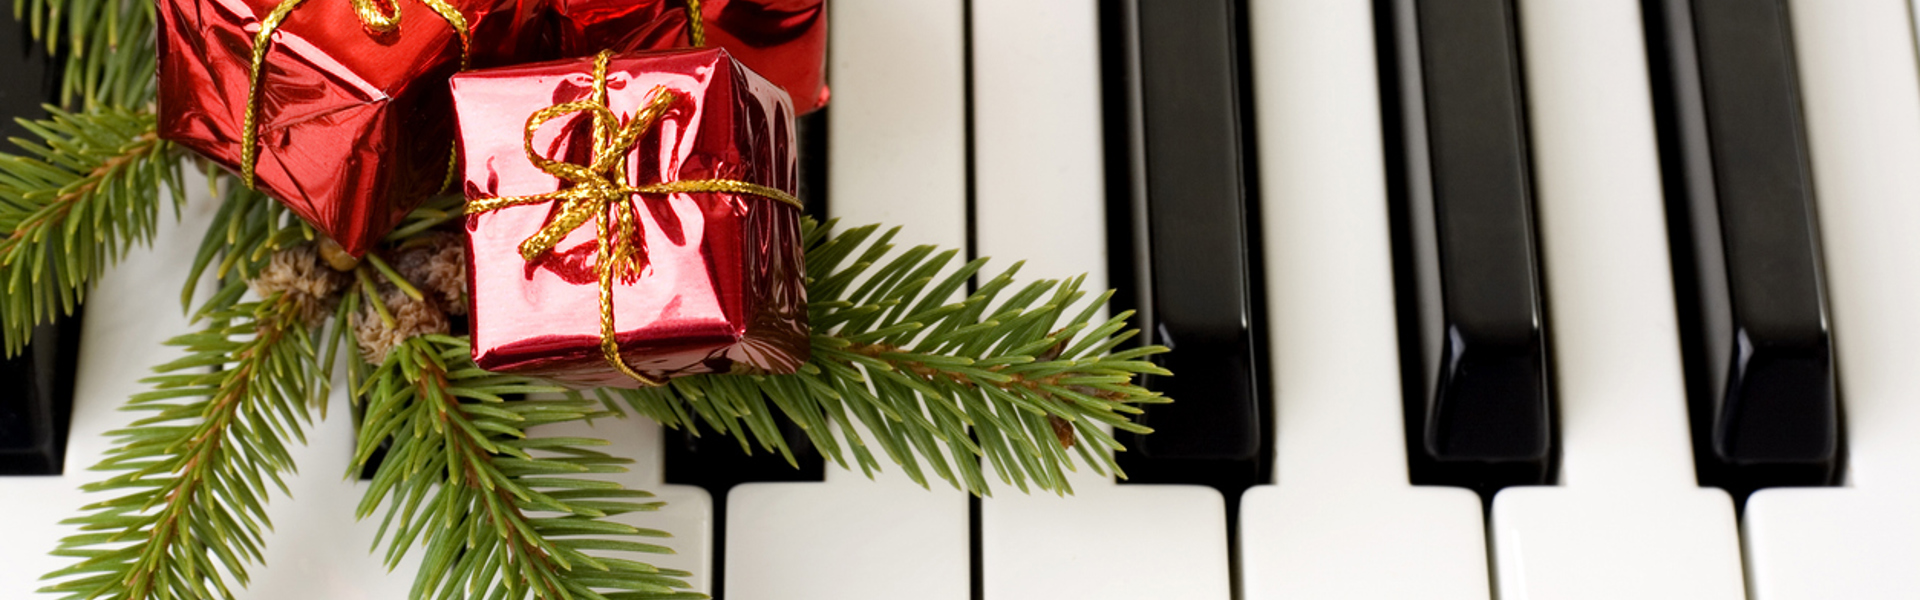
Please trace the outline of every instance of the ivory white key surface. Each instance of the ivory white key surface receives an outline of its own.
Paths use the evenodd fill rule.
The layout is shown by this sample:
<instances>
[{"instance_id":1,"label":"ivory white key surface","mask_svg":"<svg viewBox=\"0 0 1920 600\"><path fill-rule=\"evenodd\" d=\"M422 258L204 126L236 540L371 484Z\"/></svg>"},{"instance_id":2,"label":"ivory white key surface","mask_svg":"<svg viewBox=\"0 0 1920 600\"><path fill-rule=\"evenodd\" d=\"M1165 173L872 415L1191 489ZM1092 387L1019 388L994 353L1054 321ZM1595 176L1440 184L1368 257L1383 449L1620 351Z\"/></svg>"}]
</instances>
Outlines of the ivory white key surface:
<instances>
[{"instance_id":1,"label":"ivory white key surface","mask_svg":"<svg viewBox=\"0 0 1920 600\"><path fill-rule=\"evenodd\" d=\"M964 250L966 239L964 45L962 0L836 0L830 3L829 75L833 93L829 137L829 212L846 226L878 222L903 226L896 248L929 243ZM934 490L921 489L882 457L884 470L874 479L830 465L822 483L761 483L738 485L728 496L726 595L731 600L891 599L962 600L971 597L968 497L928 474Z\"/></svg>"},{"instance_id":2,"label":"ivory white key surface","mask_svg":"<svg viewBox=\"0 0 1920 600\"><path fill-rule=\"evenodd\" d=\"M972 33L977 252L1003 267L1024 259L1023 280L1088 275L1083 288L1091 298L1107 290L1097 9L1095 0L972 0ZM1052 600L1062 598L1227 600L1231 592L1224 500L1216 489L1184 485L1119 485L1083 466L1069 477L1076 495L1062 498L1041 491L1029 496L996 480L995 496L981 501L980 524L983 598L987 600Z\"/></svg>"},{"instance_id":3,"label":"ivory white key surface","mask_svg":"<svg viewBox=\"0 0 1920 600\"><path fill-rule=\"evenodd\" d=\"M1244 599L1373 598L1487 599L1489 588L1480 501L1465 489L1410 486L1406 471L1382 143L1371 4L1341 0L1252 0L1249 4L1268 307L1274 366L1277 440L1276 485L1254 487L1243 496L1240 518L1240 574Z\"/></svg>"},{"instance_id":4,"label":"ivory white key surface","mask_svg":"<svg viewBox=\"0 0 1920 600\"><path fill-rule=\"evenodd\" d=\"M364 521L355 521L354 511L367 489L365 482L341 479L349 466L356 436L346 412L349 403L344 388L335 386L329 419L317 422L308 433L309 445L290 448L300 473L288 480L293 498L275 498L268 507L275 529L267 538L265 566L254 569L255 580L242 597L279 600L383 600L408 598L425 546L418 542L401 565L389 572L380 561L388 546L384 540L376 553L369 553L385 509ZM607 552L601 554L694 573L686 579L695 591L709 591L712 510L707 491L696 487L662 485L662 444L657 423L638 417L626 419L602 419L593 424L573 423L535 428L531 434L546 437L593 437L611 441L597 450L637 461L625 473L584 475L580 477L616 481L630 488L650 491L668 505L660 510L619 515L608 520L670 533L673 538L643 540L672 547L676 555Z\"/></svg>"},{"instance_id":5,"label":"ivory white key surface","mask_svg":"<svg viewBox=\"0 0 1920 600\"><path fill-rule=\"evenodd\" d=\"M163 216L151 249L137 247L117 266L109 270L88 298L77 371L69 446L62 477L0 477L0 530L8 531L9 541L0 547L0 597L29 598L43 584L37 577L72 562L48 555L61 538L78 531L57 521L79 515L81 506L110 498L110 493L84 494L77 487L111 474L87 471L110 450L112 439L106 435L143 415L118 410L130 396L152 389L139 381L151 374L150 367L179 357L179 349L160 344L192 329L177 303L153 299L171 297L184 281L194 253L215 207L202 186L190 185L193 192L181 223ZM368 552L378 522L356 523L353 514L364 486L343 480L354 442L351 421L345 417L342 392L336 390L334 418L308 427L308 446L294 445L288 450L302 471L286 479L294 498L273 492L267 511L276 528L265 536L265 565L252 566L253 586L238 593L240 598L309 599L377 599L405 597L418 559L401 564L397 575L389 575L378 557Z\"/></svg>"},{"instance_id":6,"label":"ivory white key surface","mask_svg":"<svg viewBox=\"0 0 1920 600\"><path fill-rule=\"evenodd\" d=\"M1730 498L1720 490L1698 488L1692 470L1664 217L1639 8L1635 0L1580 2L1522 0L1518 7L1528 98L1540 230L1554 346L1563 447L1562 486L1507 488L1496 497L1491 518L1499 595L1506 600L1617 599L1734 600L1744 598L1739 545Z\"/></svg>"},{"instance_id":7,"label":"ivory white key surface","mask_svg":"<svg viewBox=\"0 0 1920 600\"><path fill-rule=\"evenodd\" d=\"M881 223L901 226L904 244L938 243L950 248L962 248L966 239L965 122L963 0L835 0L829 3L829 83L832 91L828 170L830 214L847 226Z\"/></svg>"},{"instance_id":8,"label":"ivory white key surface","mask_svg":"<svg viewBox=\"0 0 1920 600\"><path fill-rule=\"evenodd\" d=\"M73 410L62 476L0 477L0 531L6 532L7 543L0 543L0 598L28 598L44 584L39 576L70 564L73 560L49 555L61 539L79 530L57 522L80 514L80 507L109 498L105 494L81 494L79 487L112 474L87 471L111 449L107 432L121 428L143 415L117 410L133 395L151 389L139 381L151 374L150 367L178 358L178 351L161 343L192 330L177 301L154 301L158 298L177 298L200 240L199 232L209 224L214 208L203 187L195 184L180 223L166 213L159 221L151 250L136 246L118 266L108 270L88 296L75 377ZM276 494L275 505L285 498Z\"/></svg>"},{"instance_id":9,"label":"ivory white key surface","mask_svg":"<svg viewBox=\"0 0 1920 600\"><path fill-rule=\"evenodd\" d=\"M675 553L671 555L623 552L606 552L601 555L647 563L655 566L693 572L686 580L695 592L710 593L712 549L713 511L711 498L707 491L695 486L664 484L664 460L662 428L652 420L631 414L626 418L612 418L543 426L531 429L528 434L543 437L583 437L607 440L610 445L593 448L599 451L634 460L625 473L592 475L597 479L615 481L629 488L653 492L654 500L635 499L636 502L661 501L667 505L658 511L638 512L612 516L609 520L641 528L665 531L673 536L665 539L633 539L671 547Z\"/></svg>"},{"instance_id":10,"label":"ivory white key surface","mask_svg":"<svg viewBox=\"0 0 1920 600\"><path fill-rule=\"evenodd\" d=\"M1920 238L1914 234L1920 215L1920 107L1920 75L1916 75L1915 42L1907 3L1901 0L1859 0L1847 2L1791 2L1790 7L1820 220L1849 448L1847 487L1763 489L1749 499L1744 524L1750 583L1753 600L1911 598L1920 591L1920 443L1920 323Z\"/></svg>"}]
</instances>

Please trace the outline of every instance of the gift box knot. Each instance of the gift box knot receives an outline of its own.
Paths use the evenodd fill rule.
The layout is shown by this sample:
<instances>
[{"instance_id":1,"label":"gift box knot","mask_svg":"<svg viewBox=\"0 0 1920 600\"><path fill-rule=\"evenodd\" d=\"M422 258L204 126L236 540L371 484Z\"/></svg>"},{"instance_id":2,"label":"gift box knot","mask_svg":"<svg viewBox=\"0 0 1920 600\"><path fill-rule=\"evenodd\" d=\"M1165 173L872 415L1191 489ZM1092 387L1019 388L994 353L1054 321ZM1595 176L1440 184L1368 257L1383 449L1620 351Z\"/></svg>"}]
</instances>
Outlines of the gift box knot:
<instances>
[{"instance_id":1,"label":"gift box knot","mask_svg":"<svg viewBox=\"0 0 1920 600\"><path fill-rule=\"evenodd\" d=\"M594 268L599 280L601 351L606 361L617 370L645 386L664 386L665 380L640 373L622 360L616 336L612 295L615 279L636 274L645 257L631 212L616 209L635 195L712 192L759 196L802 209L802 201L780 189L744 181L720 178L670 181L633 186L625 182L625 158L639 138L673 107L679 95L661 85L652 89L644 107L623 123L607 103L607 73L610 50L596 55L592 78L593 92L589 99L562 103L537 110L526 119L523 148L528 160L541 170L573 185L558 191L525 196L472 198L467 207L467 214L479 214L515 206L559 202L561 207L546 223L519 246L520 256L530 263L551 250L570 233L590 220L596 224L597 258ZM543 156L535 146L536 133L542 125L559 118L584 113L591 117L592 155L586 166Z\"/></svg>"}]
</instances>

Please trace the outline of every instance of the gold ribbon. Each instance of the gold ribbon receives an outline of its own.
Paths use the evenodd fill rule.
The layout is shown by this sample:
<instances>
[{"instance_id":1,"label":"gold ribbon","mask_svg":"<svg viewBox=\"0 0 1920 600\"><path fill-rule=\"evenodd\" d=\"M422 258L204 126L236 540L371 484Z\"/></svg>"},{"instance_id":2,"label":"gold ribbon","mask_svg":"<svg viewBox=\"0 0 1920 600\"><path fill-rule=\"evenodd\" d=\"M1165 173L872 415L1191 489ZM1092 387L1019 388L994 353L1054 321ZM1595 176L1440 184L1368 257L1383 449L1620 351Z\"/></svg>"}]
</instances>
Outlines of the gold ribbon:
<instances>
[{"instance_id":1,"label":"gold ribbon","mask_svg":"<svg viewBox=\"0 0 1920 600\"><path fill-rule=\"evenodd\" d=\"M255 187L255 172L259 151L257 126L259 107L259 92L264 76L264 63L272 36L291 12L306 0L283 0L266 17L262 18L252 51L250 71L250 84L243 127L241 176L249 188ZM381 34L396 31L400 28L401 8L400 0L390 0L391 11L384 10L379 0L349 0L361 24L372 34ZM471 40L469 27L463 15L445 0L418 0L443 18L457 33L461 46L460 70L465 71L469 65ZM447 174L442 186L450 185L454 172L454 155L450 154Z\"/></svg>"},{"instance_id":2,"label":"gold ribbon","mask_svg":"<svg viewBox=\"0 0 1920 600\"><path fill-rule=\"evenodd\" d=\"M691 46L697 48L705 47L703 18L700 5L702 0L686 0L688 16L688 30Z\"/></svg>"},{"instance_id":3,"label":"gold ribbon","mask_svg":"<svg viewBox=\"0 0 1920 600\"><path fill-rule=\"evenodd\" d=\"M726 179L683 180L635 186L626 185L625 157L642 134L651 129L676 101L678 95L661 85L652 89L647 104L623 124L607 103L607 70L611 53L604 51L595 57L592 98L546 107L530 115L525 125L523 149L529 161L541 170L573 184L565 189L538 195L470 199L466 214L479 214L510 207L559 201L560 211L518 247L522 258L531 262L555 247L564 237L590 220L594 221L598 244L595 270L599 277L599 300L602 354L606 361L622 373L647 386L664 385L664 380L639 373L622 359L616 339L612 294L616 276L639 273L638 229L631 211L621 207L632 195L711 192L758 196L802 208L801 201L782 190L749 182ZM538 127L552 120L577 113L592 115L592 163L583 165L548 159L536 150L534 142Z\"/></svg>"}]
</instances>

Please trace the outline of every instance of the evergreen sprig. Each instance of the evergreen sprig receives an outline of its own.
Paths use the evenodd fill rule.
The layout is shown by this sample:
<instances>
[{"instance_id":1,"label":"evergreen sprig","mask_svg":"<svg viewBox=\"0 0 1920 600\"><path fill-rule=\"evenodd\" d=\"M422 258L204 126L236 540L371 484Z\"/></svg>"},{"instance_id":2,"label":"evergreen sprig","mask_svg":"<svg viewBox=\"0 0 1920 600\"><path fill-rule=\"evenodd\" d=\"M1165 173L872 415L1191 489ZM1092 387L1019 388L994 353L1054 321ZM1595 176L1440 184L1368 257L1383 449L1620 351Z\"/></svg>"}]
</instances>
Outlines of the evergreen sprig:
<instances>
[{"instance_id":1,"label":"evergreen sprig","mask_svg":"<svg viewBox=\"0 0 1920 600\"><path fill-rule=\"evenodd\" d=\"M666 534L611 521L609 517L660 508L650 494L593 477L620 470L627 459L597 451L601 439L541 436L538 426L617 416L612 396L671 427L705 427L793 460L775 417L791 418L836 464L871 474L882 467L872 445L922 486L935 477L979 494L991 493L983 460L1004 484L1065 494L1075 455L1098 473L1119 472L1110 454L1122 449L1105 427L1146 433L1128 417L1165 398L1132 384L1142 374L1167 374L1146 359L1165 347L1114 350L1132 335L1124 314L1096 322L1107 295L1089 297L1080 278L1015 285L1018 264L964 292L987 265L984 259L955 264L956 252L924 246L895 251L894 232L867 225L840 233L808 221L804 232L813 357L794 375L687 376L655 389L527 399L557 390L521 377L486 373L472 363L467 339L443 335L411 337L375 366L361 360L349 317L365 303L380 303L378 279L419 294L375 257L362 264L326 330L303 321L297 304L279 295L249 302L248 285L275 251L316 238L312 229L267 196L210 173L224 197L194 261L182 302L210 275L216 289L193 315L201 330L173 340L188 356L158 368L152 391L134 397L127 408L153 414L116 433L116 447L96 468L117 473L87 490L119 494L69 521L82 529L54 552L80 561L50 575L49 590L71 599L228 598L262 557L269 483L286 493L282 476L294 470L286 444L300 440L315 410L323 417L336 359L342 357L361 421L356 466L387 450L358 514L385 513L376 546L391 566L418 546L424 554L413 598L695 599L680 573L627 558L672 550L643 540ZM145 0L14 0L14 10L53 54L64 57L62 104L80 112L49 107L49 118L24 123L33 139L12 141L21 152L0 157L0 332L8 356L25 344L34 324L72 310L106 267L154 232L165 188L181 206L181 150L157 137L153 100L155 5ZM384 241L396 247L461 217L460 198L443 196L416 211Z\"/></svg>"},{"instance_id":2,"label":"evergreen sprig","mask_svg":"<svg viewBox=\"0 0 1920 600\"><path fill-rule=\"evenodd\" d=\"M179 161L174 146L154 136L155 120L149 112L112 108L73 113L50 108L50 119L21 122L37 139L12 139L22 154L0 154L0 331L6 357L15 354L28 342L34 325L73 311L95 279L136 241L149 242L157 223L163 187L170 190L177 209L184 196L179 185Z\"/></svg>"},{"instance_id":3,"label":"evergreen sprig","mask_svg":"<svg viewBox=\"0 0 1920 600\"><path fill-rule=\"evenodd\" d=\"M69 108L118 107L136 108L147 106L155 95L156 52L153 51L157 7L151 0L13 0L14 18L25 22L31 35L42 42L48 53L65 59L61 71L60 104Z\"/></svg>"},{"instance_id":4,"label":"evergreen sprig","mask_svg":"<svg viewBox=\"0 0 1920 600\"><path fill-rule=\"evenodd\" d=\"M528 428L608 416L599 403L573 396L550 400L508 399L517 395L557 391L524 378L484 372L472 363L467 340L438 335L413 337L390 353L359 395L366 404L356 464L364 466L385 441L392 442L358 511L363 519L386 504L380 537L390 541L386 559L393 566L419 538L425 538L425 556L410 597L522 599L659 600L704 598L686 590L685 573L609 556L605 552L672 553L667 547L633 540L637 537L667 537L666 533L608 521L609 516L657 509L663 503L643 501L652 495L589 476L620 471L629 460L590 449L607 442L587 438L531 436Z\"/></svg>"},{"instance_id":5,"label":"evergreen sprig","mask_svg":"<svg viewBox=\"0 0 1920 600\"><path fill-rule=\"evenodd\" d=\"M835 234L809 220L804 232L813 357L796 375L705 375L674 379L667 387L617 392L638 411L673 427L691 427L696 419L737 439L751 452L749 441L794 460L773 418L775 408L803 428L814 445L843 468L848 466L847 454L868 475L880 467L853 426L856 421L872 433L887 456L915 481L927 486L923 459L938 478L978 494L991 493L978 459L987 458L1003 483L1061 493L1072 491L1064 473L1075 467L1068 446L1098 473L1119 472L1110 455L1122 446L1098 425L1146 434L1150 429L1129 420L1140 404L1168 402L1166 398L1132 383L1138 374L1170 374L1145 358L1167 348L1151 346L1111 352L1136 332L1126 326L1127 312L1102 322L1092 321L1110 294L1084 302L1083 279L1035 281L1012 292L1019 262L956 302L950 300L988 263L984 257L948 270L957 252L924 245L893 253L894 228L876 238L877 224Z\"/></svg>"},{"instance_id":6,"label":"evergreen sprig","mask_svg":"<svg viewBox=\"0 0 1920 600\"><path fill-rule=\"evenodd\" d=\"M303 442L310 409L323 395L325 374L316 369L312 341L294 303L279 294L264 301L240 303L206 312L203 330L174 338L169 344L185 348L187 356L156 368L153 391L134 396L125 409L153 414L111 434L117 438L113 449L94 469L121 473L83 488L90 492L117 492L117 497L85 507L89 514L66 521L82 531L65 539L54 554L83 559L45 577L62 580L41 591L63 593L70 599L233 598L231 582L246 585L248 566L262 560L263 531L271 526L265 511L269 483L288 494L282 475L295 470L286 443Z\"/></svg>"},{"instance_id":7,"label":"evergreen sprig","mask_svg":"<svg viewBox=\"0 0 1920 600\"><path fill-rule=\"evenodd\" d=\"M182 306L188 306L203 279L209 279L218 286L215 298L204 305L209 308L221 308L237 301L246 290L245 282L257 275L276 250L314 239L315 231L283 205L260 191L246 187L235 175L211 166L208 175L209 187L220 192L219 205L197 251L181 296Z\"/></svg>"}]
</instances>

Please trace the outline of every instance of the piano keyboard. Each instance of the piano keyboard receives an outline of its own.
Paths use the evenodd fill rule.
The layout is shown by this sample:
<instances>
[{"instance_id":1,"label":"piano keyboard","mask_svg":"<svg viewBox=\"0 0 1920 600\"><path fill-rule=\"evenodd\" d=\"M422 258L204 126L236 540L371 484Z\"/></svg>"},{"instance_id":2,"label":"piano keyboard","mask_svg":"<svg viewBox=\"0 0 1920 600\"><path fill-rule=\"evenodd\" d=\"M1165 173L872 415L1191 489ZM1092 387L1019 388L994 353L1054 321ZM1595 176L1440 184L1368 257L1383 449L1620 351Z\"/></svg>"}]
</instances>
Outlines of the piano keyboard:
<instances>
[{"instance_id":1,"label":"piano keyboard","mask_svg":"<svg viewBox=\"0 0 1920 600\"><path fill-rule=\"evenodd\" d=\"M984 500L941 486L926 491L892 468L870 480L799 451L800 468L633 418L578 427L638 461L620 482L661 494L668 508L625 518L676 536L661 566L692 570L696 589L734 600L890 600L1430 598L1480 600L1910 598L1920 593L1920 336L1920 58L1916 58L1916 9L1903 0L1120 0L831 0L831 108L806 120L807 198L829 217L904 226L901 239L1024 264L1024 277L1089 276L1088 288L1118 287L1114 310L1137 310L1148 341L1172 346L1175 376L1151 382L1181 400L1141 417L1158 432L1126 443L1130 481L1077 472L1074 498L1024 495L1006 485ZM132 415L116 410L189 325L172 301L215 206L199 189L177 223L164 219L151 250L134 251L89 295L86 316L0 371L0 469L0 503L0 597L25 598L67 560L48 555L88 496L75 491ZM338 389L332 414L294 454L302 471L269 506L275 529L244 598L404 599L418 557L389 572L369 550L376 525L351 518L365 484L344 477L354 434ZM49 89L24 76L0 92L8 116L30 115ZM62 441L56 423L70 396L71 422ZM40 62L7 54L6 73ZM6 24L0 48L22 47Z\"/></svg>"}]
</instances>

